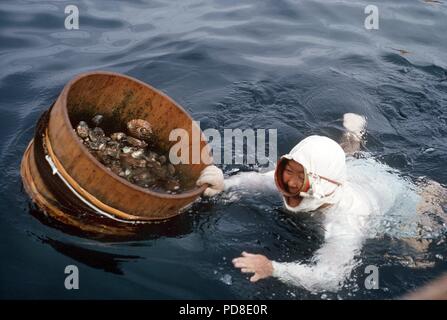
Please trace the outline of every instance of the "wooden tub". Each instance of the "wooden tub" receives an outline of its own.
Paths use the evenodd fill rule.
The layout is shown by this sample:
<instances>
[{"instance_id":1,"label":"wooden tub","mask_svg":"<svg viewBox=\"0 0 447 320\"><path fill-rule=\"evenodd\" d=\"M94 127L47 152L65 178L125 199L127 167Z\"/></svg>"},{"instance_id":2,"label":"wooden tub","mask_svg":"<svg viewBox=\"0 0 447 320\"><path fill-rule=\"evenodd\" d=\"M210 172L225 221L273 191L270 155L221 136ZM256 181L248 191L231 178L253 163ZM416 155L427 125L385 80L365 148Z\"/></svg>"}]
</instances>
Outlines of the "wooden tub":
<instances>
[{"instance_id":1,"label":"wooden tub","mask_svg":"<svg viewBox=\"0 0 447 320\"><path fill-rule=\"evenodd\" d=\"M90 209L103 216L122 222L144 222L169 219L180 213L200 196L207 186L196 187L195 182L207 164L203 163L192 164L192 155L190 155L190 164L180 164L176 167L190 188L179 194L169 194L140 187L129 182L113 173L97 160L80 141L74 129L80 119L89 119L96 114L103 114L107 125L113 124L115 130L124 130L127 121L137 118L145 119L151 123L161 149L167 151L177 141L168 141L171 130L178 128L184 129L192 136L193 125L202 134L187 112L180 106L167 96L149 85L128 76L109 72L90 72L79 75L66 85L50 110L39 121L35 137L30 143L22 159L21 173L25 189L40 209L52 215L59 216L59 221L67 220L61 218L65 211L75 210L77 206L86 210ZM206 141L200 141L200 149L205 148L209 151ZM190 150L192 150L190 137Z\"/></svg>"}]
</instances>

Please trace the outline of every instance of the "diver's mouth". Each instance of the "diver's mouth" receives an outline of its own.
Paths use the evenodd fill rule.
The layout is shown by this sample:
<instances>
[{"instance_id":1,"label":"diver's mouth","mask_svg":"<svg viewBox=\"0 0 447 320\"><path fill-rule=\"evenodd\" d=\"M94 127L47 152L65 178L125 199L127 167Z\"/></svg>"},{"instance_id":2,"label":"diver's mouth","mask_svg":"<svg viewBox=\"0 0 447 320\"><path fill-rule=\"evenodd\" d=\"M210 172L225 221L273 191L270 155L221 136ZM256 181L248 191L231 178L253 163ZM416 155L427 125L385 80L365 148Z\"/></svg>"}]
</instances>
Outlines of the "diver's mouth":
<instances>
[{"instance_id":1,"label":"diver's mouth","mask_svg":"<svg viewBox=\"0 0 447 320\"><path fill-rule=\"evenodd\" d=\"M300 189L298 188L292 188L286 187L286 191L289 193L293 194L297 196L299 196L299 193Z\"/></svg>"}]
</instances>

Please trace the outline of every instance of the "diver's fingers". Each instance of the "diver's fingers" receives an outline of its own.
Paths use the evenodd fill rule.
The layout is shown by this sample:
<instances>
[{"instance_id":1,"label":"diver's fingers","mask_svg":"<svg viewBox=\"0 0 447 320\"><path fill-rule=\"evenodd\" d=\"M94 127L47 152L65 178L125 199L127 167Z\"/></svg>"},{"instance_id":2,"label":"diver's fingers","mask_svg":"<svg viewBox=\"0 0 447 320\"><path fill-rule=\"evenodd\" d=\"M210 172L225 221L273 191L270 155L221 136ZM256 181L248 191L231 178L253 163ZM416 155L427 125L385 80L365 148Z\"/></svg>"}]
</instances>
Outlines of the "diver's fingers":
<instances>
[{"instance_id":1,"label":"diver's fingers","mask_svg":"<svg viewBox=\"0 0 447 320\"><path fill-rule=\"evenodd\" d=\"M222 189L223 191L224 183L224 178L222 170L213 165L205 168L201 173L199 178L196 183L199 186L205 184L209 184L217 189Z\"/></svg>"},{"instance_id":2,"label":"diver's fingers","mask_svg":"<svg viewBox=\"0 0 447 320\"><path fill-rule=\"evenodd\" d=\"M207 187L203 193L204 196L207 197L212 197L220 193L222 191L218 190L208 187L208 189Z\"/></svg>"},{"instance_id":3,"label":"diver's fingers","mask_svg":"<svg viewBox=\"0 0 447 320\"><path fill-rule=\"evenodd\" d=\"M246 257L255 256L255 254L248 253L244 251L242 252L242 256Z\"/></svg>"},{"instance_id":4,"label":"diver's fingers","mask_svg":"<svg viewBox=\"0 0 447 320\"><path fill-rule=\"evenodd\" d=\"M247 266L244 260L240 259L236 259L233 261L233 265L237 268L246 268Z\"/></svg>"},{"instance_id":5,"label":"diver's fingers","mask_svg":"<svg viewBox=\"0 0 447 320\"><path fill-rule=\"evenodd\" d=\"M208 174L204 174L197 180L196 185L200 186L204 184L211 184L211 185L215 182L216 178L214 175Z\"/></svg>"},{"instance_id":6,"label":"diver's fingers","mask_svg":"<svg viewBox=\"0 0 447 320\"><path fill-rule=\"evenodd\" d=\"M251 277L250 280L252 282L256 282L261 279L261 275L260 277L257 273Z\"/></svg>"},{"instance_id":7,"label":"diver's fingers","mask_svg":"<svg viewBox=\"0 0 447 320\"><path fill-rule=\"evenodd\" d=\"M237 263L236 263L233 265L237 268L241 268L239 269L245 268L248 266L244 263L240 262Z\"/></svg>"},{"instance_id":8,"label":"diver's fingers","mask_svg":"<svg viewBox=\"0 0 447 320\"><path fill-rule=\"evenodd\" d=\"M252 269L248 268L242 268L241 271L243 273L254 273L254 271Z\"/></svg>"},{"instance_id":9,"label":"diver's fingers","mask_svg":"<svg viewBox=\"0 0 447 320\"><path fill-rule=\"evenodd\" d=\"M214 196L218 194L224 190L224 179L222 171L216 167L215 168L215 172L207 172L205 168L204 171L206 172L202 172L201 176L199 178L196 183L197 186L201 186L205 184L207 184L211 187L209 187L202 193L206 197L210 197Z\"/></svg>"}]
</instances>

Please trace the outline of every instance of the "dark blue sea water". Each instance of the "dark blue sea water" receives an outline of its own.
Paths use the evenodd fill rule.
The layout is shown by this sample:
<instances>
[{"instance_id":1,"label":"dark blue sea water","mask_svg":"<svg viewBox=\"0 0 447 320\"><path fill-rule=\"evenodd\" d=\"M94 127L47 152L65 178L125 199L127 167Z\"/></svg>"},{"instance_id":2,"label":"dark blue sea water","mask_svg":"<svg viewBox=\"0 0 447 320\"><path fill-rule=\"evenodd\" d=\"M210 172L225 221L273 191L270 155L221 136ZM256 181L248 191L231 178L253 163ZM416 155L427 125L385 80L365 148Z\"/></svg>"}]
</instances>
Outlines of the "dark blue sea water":
<instances>
[{"instance_id":1,"label":"dark blue sea water","mask_svg":"<svg viewBox=\"0 0 447 320\"><path fill-rule=\"evenodd\" d=\"M33 134L37 118L49 107L66 83L78 73L98 69L124 73L148 83L165 92L185 108L205 128L276 128L278 132L278 155L285 153L308 134L324 134L337 139L342 131L340 120L344 112L355 112L368 116L368 139L366 147L378 159L412 177L425 176L447 185L447 3L430 3L416 0L394 1L294 1L290 0L252 1L243 0L75 1L2 1L0 5L0 173L0 298L75 298L212 299L219 298L250 299L318 299L322 296L269 279L253 285L231 265L231 260L244 250L261 253L285 261L299 260L310 255L321 243L321 237L312 228L312 220L300 219L301 232L290 224L278 198L256 195L231 202L220 199L202 201L186 214L179 229L137 240L103 241L67 232L63 228L43 223L32 214L29 200L22 188L19 166L24 151ZM395 298L437 276L447 269L445 243L431 246L427 258L433 265L423 269L410 268L398 261L384 258L391 251L405 256L405 249L389 238L368 240L362 251L360 263L343 289L323 296L331 299L384 299ZM368 291L364 286L364 267L371 263L380 267L380 289ZM80 30L66 30L64 7L70 4L78 5L80 13ZM64 289L65 265L77 265L80 272L80 290ZM379 30L364 29L365 8L370 3L379 7Z\"/></svg>"}]
</instances>

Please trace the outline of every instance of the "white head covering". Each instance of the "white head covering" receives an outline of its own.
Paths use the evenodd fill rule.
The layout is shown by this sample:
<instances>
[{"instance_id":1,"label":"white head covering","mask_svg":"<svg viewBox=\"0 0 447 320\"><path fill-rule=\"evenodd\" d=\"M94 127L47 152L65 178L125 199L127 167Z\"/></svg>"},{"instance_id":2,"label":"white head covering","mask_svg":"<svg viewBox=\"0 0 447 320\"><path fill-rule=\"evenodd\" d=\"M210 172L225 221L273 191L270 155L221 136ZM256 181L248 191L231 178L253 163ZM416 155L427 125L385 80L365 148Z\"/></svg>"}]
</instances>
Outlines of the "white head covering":
<instances>
[{"instance_id":1,"label":"white head covering","mask_svg":"<svg viewBox=\"0 0 447 320\"><path fill-rule=\"evenodd\" d=\"M311 187L310 193L300 194L303 198L300 204L295 207L290 207L287 203L285 198L283 197L284 202L287 209L293 212L308 211L313 211L325 204L334 204L339 201L342 187L317 176L320 176L334 181L343 185L346 180L346 168L345 153L339 144L328 137L313 135L304 139L293 148L290 152L282 157L293 160L301 164L306 170L309 176L309 180Z\"/></svg>"}]
</instances>

